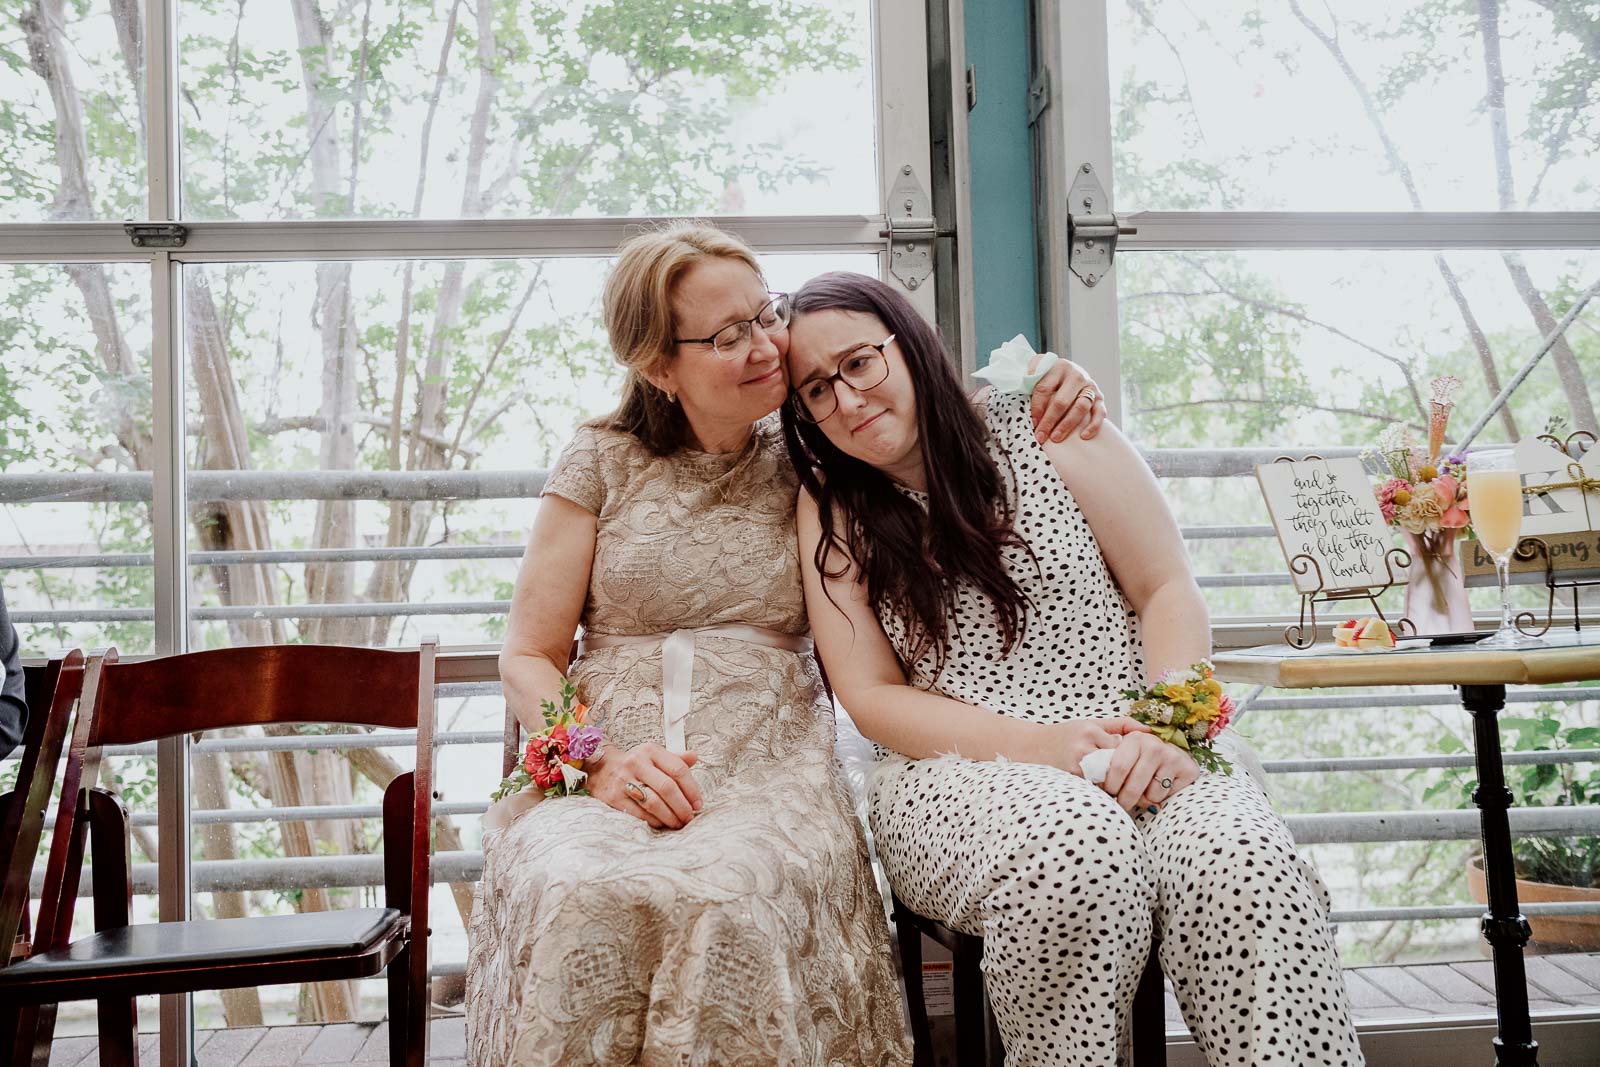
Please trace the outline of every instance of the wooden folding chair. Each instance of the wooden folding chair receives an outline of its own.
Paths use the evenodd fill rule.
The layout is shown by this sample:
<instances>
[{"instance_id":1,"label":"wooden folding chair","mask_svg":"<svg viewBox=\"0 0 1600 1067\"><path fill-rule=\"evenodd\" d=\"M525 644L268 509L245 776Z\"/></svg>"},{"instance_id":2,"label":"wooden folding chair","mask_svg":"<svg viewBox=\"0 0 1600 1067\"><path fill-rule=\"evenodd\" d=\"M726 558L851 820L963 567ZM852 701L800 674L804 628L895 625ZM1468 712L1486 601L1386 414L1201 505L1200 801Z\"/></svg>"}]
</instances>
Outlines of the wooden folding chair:
<instances>
[{"instance_id":1,"label":"wooden folding chair","mask_svg":"<svg viewBox=\"0 0 1600 1067\"><path fill-rule=\"evenodd\" d=\"M83 682L84 654L76 648L44 664L25 666L25 700L30 711L18 756L18 773L14 789L0 798L0 869L3 873L0 898L0 969L28 957L33 948L29 917L29 884L71 716ZM10 1050L20 1019L19 1005L8 1003L0 1008L0 1050Z\"/></svg>"},{"instance_id":2,"label":"wooden folding chair","mask_svg":"<svg viewBox=\"0 0 1600 1067\"><path fill-rule=\"evenodd\" d=\"M30 878L73 707L82 688L84 659L82 651L75 649L44 664L25 666L25 698L30 713L18 757L18 775L13 790L0 797L0 856L4 856L4 880L0 887L0 945L7 947L0 955L0 967L29 954L31 945L28 903Z\"/></svg>"},{"instance_id":3,"label":"wooden folding chair","mask_svg":"<svg viewBox=\"0 0 1600 1067\"><path fill-rule=\"evenodd\" d=\"M372 977L387 968L391 1065L419 1067L427 1063L428 924L436 640L430 637L416 650L397 651L335 646L289 645L221 649L131 663L118 663L115 649L91 658L85 670L32 956L0 971L0 1001L34 1006L89 999L98 1001L100 1063L137 1064L135 995ZM334 723L416 730L416 770L397 777L386 789L382 806L386 907L264 917L129 924L132 888L127 811L107 790L81 788L97 776L103 748L228 727L303 722ZM92 861L95 934L68 942L87 828ZM48 1057L54 1012L44 1010L36 1027L19 1026L10 1062Z\"/></svg>"}]
</instances>

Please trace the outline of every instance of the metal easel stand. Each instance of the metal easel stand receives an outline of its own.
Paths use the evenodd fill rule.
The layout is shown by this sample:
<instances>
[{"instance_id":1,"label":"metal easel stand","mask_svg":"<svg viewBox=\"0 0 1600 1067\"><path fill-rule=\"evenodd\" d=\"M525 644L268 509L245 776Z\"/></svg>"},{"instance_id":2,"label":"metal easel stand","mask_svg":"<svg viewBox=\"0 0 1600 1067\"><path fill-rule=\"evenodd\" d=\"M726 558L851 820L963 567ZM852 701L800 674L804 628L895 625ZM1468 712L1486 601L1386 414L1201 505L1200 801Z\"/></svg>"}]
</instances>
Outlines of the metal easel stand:
<instances>
[{"instance_id":1,"label":"metal easel stand","mask_svg":"<svg viewBox=\"0 0 1600 1067\"><path fill-rule=\"evenodd\" d=\"M1552 557L1547 543L1541 537L1527 537L1520 541L1514 555L1516 559L1528 561L1542 556L1544 563L1544 582L1548 592L1546 614L1542 627L1534 628L1539 621L1534 611L1521 611L1515 616L1514 624L1518 631L1533 637L1542 636L1552 628L1556 606L1555 602L1558 589L1570 591L1572 596L1572 623L1575 630L1581 630L1580 596L1578 591L1582 588L1600 586L1600 579L1575 579L1563 581L1556 581Z\"/></svg>"},{"instance_id":2,"label":"metal easel stand","mask_svg":"<svg viewBox=\"0 0 1600 1067\"><path fill-rule=\"evenodd\" d=\"M1297 578L1315 572L1316 588L1300 592L1299 622L1284 629L1284 641L1296 649L1304 649L1315 643L1318 635L1317 605L1353 600L1369 601L1378 618L1388 623L1377 598L1396 585L1394 571L1397 565L1402 571L1411 565L1411 556L1405 549L1390 548L1384 558L1387 581L1380 586L1339 589L1328 589L1320 566L1311 555L1303 553L1295 555L1289 562L1290 570ZM1395 621L1391 627L1396 636L1416 635L1416 627L1410 619L1402 616ZM1306 627L1308 613L1310 621L1309 632Z\"/></svg>"},{"instance_id":3,"label":"metal easel stand","mask_svg":"<svg viewBox=\"0 0 1600 1067\"><path fill-rule=\"evenodd\" d=\"M1513 623L1519 631L1529 636L1541 636L1550 630L1554 621L1556 595L1558 590L1569 590L1572 596L1573 628L1581 631L1580 589L1600 585L1600 579L1576 579L1561 581L1556 580L1552 555L1547 542L1541 537L1531 536L1520 539L1513 558L1526 561L1542 557L1544 564L1544 581L1548 592L1545 621L1541 627L1533 629L1538 621L1536 613L1529 611L1518 612ZM1572 460L1577 461L1592 450L1597 441L1596 433L1579 429L1562 439L1546 433L1539 435L1538 440L1547 441ZM1581 452L1574 449L1575 439L1587 439ZM1584 487L1574 474L1574 484Z\"/></svg>"}]
</instances>

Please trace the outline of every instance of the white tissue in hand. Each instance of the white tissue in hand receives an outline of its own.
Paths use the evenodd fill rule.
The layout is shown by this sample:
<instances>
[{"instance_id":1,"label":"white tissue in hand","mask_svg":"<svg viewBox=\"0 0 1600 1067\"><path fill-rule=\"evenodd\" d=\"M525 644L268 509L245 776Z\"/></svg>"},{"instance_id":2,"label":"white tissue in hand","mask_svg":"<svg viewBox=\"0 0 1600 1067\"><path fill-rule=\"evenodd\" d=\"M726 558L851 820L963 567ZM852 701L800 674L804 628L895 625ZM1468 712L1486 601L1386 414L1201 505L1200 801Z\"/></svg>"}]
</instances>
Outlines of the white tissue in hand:
<instances>
[{"instance_id":1,"label":"white tissue in hand","mask_svg":"<svg viewBox=\"0 0 1600 1067\"><path fill-rule=\"evenodd\" d=\"M1093 751L1085 756L1079 763L1084 777L1092 784L1102 784L1105 779L1115 750L1107 748L1100 748Z\"/></svg>"},{"instance_id":2,"label":"white tissue in hand","mask_svg":"<svg viewBox=\"0 0 1600 1067\"><path fill-rule=\"evenodd\" d=\"M999 392L1020 396L1030 396L1040 379L1058 360L1058 355L1048 352L1038 357L1038 364L1030 374L1029 365L1036 355L1025 335L1019 334L992 351L987 366L975 372L974 376L988 382Z\"/></svg>"}]
</instances>

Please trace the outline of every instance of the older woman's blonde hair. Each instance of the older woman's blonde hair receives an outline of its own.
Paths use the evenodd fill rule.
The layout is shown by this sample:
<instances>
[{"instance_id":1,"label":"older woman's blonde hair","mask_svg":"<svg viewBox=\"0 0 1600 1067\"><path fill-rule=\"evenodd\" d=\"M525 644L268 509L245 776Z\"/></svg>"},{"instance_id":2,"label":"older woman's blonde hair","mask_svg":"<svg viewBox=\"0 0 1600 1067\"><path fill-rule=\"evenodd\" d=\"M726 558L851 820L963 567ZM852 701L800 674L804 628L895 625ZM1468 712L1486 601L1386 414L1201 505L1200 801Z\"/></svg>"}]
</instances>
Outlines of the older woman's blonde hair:
<instances>
[{"instance_id":1,"label":"older woman's blonde hair","mask_svg":"<svg viewBox=\"0 0 1600 1067\"><path fill-rule=\"evenodd\" d=\"M603 288L603 315L614 356L627 370L618 409L595 421L595 425L634 434L653 454L667 454L683 446L688 438L688 424L681 407L647 379L675 357L676 324L671 299L676 284L691 267L709 258L724 258L743 262L760 276L761 272L754 252L740 238L699 220L678 220L630 238L622 244Z\"/></svg>"}]
</instances>

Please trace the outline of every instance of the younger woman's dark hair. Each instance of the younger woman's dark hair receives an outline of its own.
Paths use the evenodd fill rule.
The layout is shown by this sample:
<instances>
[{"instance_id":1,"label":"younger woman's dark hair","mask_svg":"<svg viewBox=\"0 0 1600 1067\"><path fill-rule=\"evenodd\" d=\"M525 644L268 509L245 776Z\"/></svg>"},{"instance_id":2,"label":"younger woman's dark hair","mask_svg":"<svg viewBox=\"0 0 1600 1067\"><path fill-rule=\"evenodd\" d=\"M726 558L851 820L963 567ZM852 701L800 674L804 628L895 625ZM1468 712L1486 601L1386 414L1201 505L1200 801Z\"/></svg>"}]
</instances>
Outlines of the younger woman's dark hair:
<instances>
[{"instance_id":1,"label":"younger woman's dark hair","mask_svg":"<svg viewBox=\"0 0 1600 1067\"><path fill-rule=\"evenodd\" d=\"M928 511L896 490L889 475L836 449L819 426L797 416L793 398L783 407L783 432L789 455L803 485L817 502L822 535L814 559L820 573L837 578L852 558L860 568L873 610L900 617L912 642L911 663L933 648L938 672L944 667L949 645L948 619L956 612L958 585L966 580L991 601L1009 653L1024 630L1029 600L1005 569L1002 552L1011 545L1033 552L1014 529L1000 470L987 448L989 432L970 401L940 336L895 289L874 277L835 271L809 281L793 297L794 318L829 309L875 315L893 333L915 391L919 440L927 482ZM830 558L837 549L846 557L830 571Z\"/></svg>"}]
</instances>

